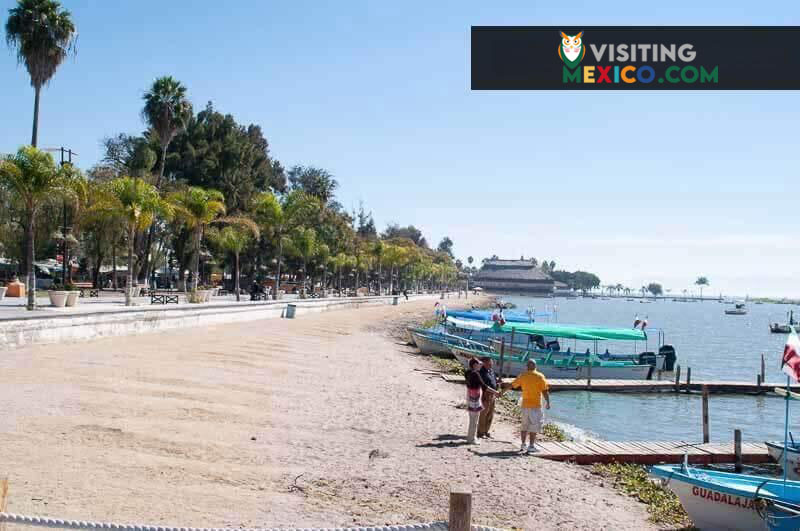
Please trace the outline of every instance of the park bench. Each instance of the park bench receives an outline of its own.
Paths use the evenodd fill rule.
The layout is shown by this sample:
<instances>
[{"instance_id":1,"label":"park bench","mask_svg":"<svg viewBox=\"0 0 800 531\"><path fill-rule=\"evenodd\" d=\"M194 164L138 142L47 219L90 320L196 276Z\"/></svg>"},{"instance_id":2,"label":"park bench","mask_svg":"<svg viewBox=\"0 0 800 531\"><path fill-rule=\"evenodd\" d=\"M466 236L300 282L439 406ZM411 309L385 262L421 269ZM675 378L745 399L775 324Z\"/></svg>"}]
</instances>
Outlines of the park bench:
<instances>
[{"instance_id":1,"label":"park bench","mask_svg":"<svg viewBox=\"0 0 800 531\"><path fill-rule=\"evenodd\" d=\"M179 295L175 294L163 293L157 293L153 290L150 295L151 300L151 304L168 304L172 303L177 304L179 303Z\"/></svg>"},{"instance_id":2,"label":"park bench","mask_svg":"<svg viewBox=\"0 0 800 531\"><path fill-rule=\"evenodd\" d=\"M91 298L92 297L99 297L99 289L94 289L91 283L75 283L74 286L80 290L80 295L78 296L82 298L87 296Z\"/></svg>"}]
</instances>

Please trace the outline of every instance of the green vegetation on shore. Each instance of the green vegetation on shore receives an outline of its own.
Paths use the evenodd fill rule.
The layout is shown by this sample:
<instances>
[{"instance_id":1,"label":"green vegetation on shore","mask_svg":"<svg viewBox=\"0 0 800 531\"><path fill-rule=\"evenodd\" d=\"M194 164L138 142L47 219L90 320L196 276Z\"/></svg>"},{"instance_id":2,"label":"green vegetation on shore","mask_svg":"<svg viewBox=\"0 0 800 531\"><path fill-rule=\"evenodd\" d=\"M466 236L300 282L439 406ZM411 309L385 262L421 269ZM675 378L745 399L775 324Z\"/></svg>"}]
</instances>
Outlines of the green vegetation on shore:
<instances>
[{"instance_id":1,"label":"green vegetation on shore","mask_svg":"<svg viewBox=\"0 0 800 531\"><path fill-rule=\"evenodd\" d=\"M649 478L645 467L640 465L612 463L607 465L596 465L592 466L592 473L612 481L612 486L617 490L638 500L647 505L652 521L659 525L679 526L685 529L693 529L689 518L676 495Z\"/></svg>"}]
</instances>

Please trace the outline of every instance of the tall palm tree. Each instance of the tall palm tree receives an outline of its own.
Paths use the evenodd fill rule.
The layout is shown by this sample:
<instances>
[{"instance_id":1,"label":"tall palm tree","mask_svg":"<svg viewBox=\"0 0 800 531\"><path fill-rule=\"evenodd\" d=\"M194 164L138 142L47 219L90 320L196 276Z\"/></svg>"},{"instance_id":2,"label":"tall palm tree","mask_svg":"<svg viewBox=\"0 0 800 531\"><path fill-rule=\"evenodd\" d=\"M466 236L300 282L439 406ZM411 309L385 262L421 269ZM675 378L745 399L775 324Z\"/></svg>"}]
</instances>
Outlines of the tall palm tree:
<instances>
[{"instance_id":1,"label":"tall palm tree","mask_svg":"<svg viewBox=\"0 0 800 531\"><path fill-rule=\"evenodd\" d=\"M59 2L52 0L19 0L16 7L9 10L9 16L6 23L6 40L9 47L16 49L18 64L24 64L30 76L35 96L31 146L36 147L38 142L38 126L41 88L51 80L58 68L68 55L75 52L76 30L69 11L62 9Z\"/></svg>"},{"instance_id":2,"label":"tall palm tree","mask_svg":"<svg viewBox=\"0 0 800 531\"><path fill-rule=\"evenodd\" d=\"M375 260L375 264L377 268L377 279L378 295L382 295L382 260L385 253L386 247L384 243L380 240L377 240L371 247L371 253Z\"/></svg>"},{"instance_id":3,"label":"tall palm tree","mask_svg":"<svg viewBox=\"0 0 800 531\"><path fill-rule=\"evenodd\" d=\"M289 239L289 251L294 255L302 260L303 278L303 283L301 291L301 298L305 298L307 294L308 266L308 262L312 259L317 252L318 242L316 231L312 228L304 228L300 227L293 232Z\"/></svg>"},{"instance_id":4,"label":"tall palm tree","mask_svg":"<svg viewBox=\"0 0 800 531\"><path fill-rule=\"evenodd\" d=\"M127 280L125 292L125 306L131 306L134 287L134 242L136 233L147 229L153 222L158 214L169 218L172 213L170 206L162 198L154 186L140 179L124 176L110 181L105 185L103 197L98 201L94 208L120 217L125 225L127 241L128 262L127 267Z\"/></svg>"},{"instance_id":5,"label":"tall palm tree","mask_svg":"<svg viewBox=\"0 0 800 531\"><path fill-rule=\"evenodd\" d=\"M193 113L192 106L186 96L186 89L181 83L170 76L166 76L156 79L144 96L144 106L142 110L142 117L149 127L149 136L160 144L161 154L155 184L157 190L161 191L165 168L168 146L177 134L185 128ZM150 226L145 244L143 265L140 274L147 276L149 265L149 258L155 226Z\"/></svg>"},{"instance_id":6,"label":"tall palm tree","mask_svg":"<svg viewBox=\"0 0 800 531\"><path fill-rule=\"evenodd\" d=\"M257 221L261 227L270 237L277 250L277 262L275 287L273 298L277 300L278 294L280 288L281 264L283 249L288 237L311 218L314 212L318 212L322 208L319 200L310 196L299 190L294 190L281 199L271 193L267 192L258 195L255 200L254 208Z\"/></svg>"},{"instance_id":7,"label":"tall palm tree","mask_svg":"<svg viewBox=\"0 0 800 531\"><path fill-rule=\"evenodd\" d=\"M259 236L259 229L255 223L245 218L240 218L237 222L220 229L213 229L208 231L208 235L209 239L225 252L234 255L234 287L237 302L240 302L240 255L252 240L253 236L256 240Z\"/></svg>"},{"instance_id":8,"label":"tall palm tree","mask_svg":"<svg viewBox=\"0 0 800 531\"><path fill-rule=\"evenodd\" d=\"M41 206L50 201L61 198L80 199L85 193L85 181L79 171L69 165L57 167L51 155L32 146L26 146L19 149L15 155L9 155L0 160L0 183L8 187L21 203L24 210L25 225L27 284L28 291L27 310L34 310L36 306L35 292L36 290L34 240L35 229Z\"/></svg>"},{"instance_id":9,"label":"tall palm tree","mask_svg":"<svg viewBox=\"0 0 800 531\"><path fill-rule=\"evenodd\" d=\"M695 284L699 287L700 291L700 297L702 303L702 297L703 287L710 285L710 283L707 277L703 276L701 276L696 280Z\"/></svg>"},{"instance_id":10,"label":"tall palm tree","mask_svg":"<svg viewBox=\"0 0 800 531\"><path fill-rule=\"evenodd\" d=\"M197 187L187 187L186 189L170 194L167 199L177 219L183 222L187 229L192 232L193 242L193 274L192 291L197 290L199 278L199 266L203 233L207 226L213 222L231 222L234 218L223 218L225 211L224 197L222 193L216 190L208 190Z\"/></svg>"}]
</instances>

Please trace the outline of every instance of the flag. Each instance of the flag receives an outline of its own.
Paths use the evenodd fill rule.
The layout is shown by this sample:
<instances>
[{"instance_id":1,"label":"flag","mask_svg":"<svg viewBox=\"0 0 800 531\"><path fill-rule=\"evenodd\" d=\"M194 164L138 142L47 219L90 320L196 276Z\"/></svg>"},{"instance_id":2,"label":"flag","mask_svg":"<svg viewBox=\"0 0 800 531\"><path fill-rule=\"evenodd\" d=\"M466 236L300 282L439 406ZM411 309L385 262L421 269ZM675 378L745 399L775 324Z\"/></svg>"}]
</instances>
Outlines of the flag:
<instances>
[{"instance_id":1,"label":"flag","mask_svg":"<svg viewBox=\"0 0 800 531\"><path fill-rule=\"evenodd\" d=\"M790 377L796 382L800 381L800 339L793 327L792 331L787 340L784 350L781 366L782 371Z\"/></svg>"}]
</instances>

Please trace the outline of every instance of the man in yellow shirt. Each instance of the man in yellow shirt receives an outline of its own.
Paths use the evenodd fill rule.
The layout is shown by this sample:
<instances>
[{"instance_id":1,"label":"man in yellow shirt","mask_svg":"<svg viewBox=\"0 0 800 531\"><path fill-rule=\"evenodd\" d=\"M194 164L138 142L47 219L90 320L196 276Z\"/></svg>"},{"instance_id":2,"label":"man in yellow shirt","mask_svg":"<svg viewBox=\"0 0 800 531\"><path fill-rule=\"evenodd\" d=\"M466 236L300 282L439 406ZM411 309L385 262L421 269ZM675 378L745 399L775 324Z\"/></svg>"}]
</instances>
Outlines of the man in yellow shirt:
<instances>
[{"instance_id":1,"label":"man in yellow shirt","mask_svg":"<svg viewBox=\"0 0 800 531\"><path fill-rule=\"evenodd\" d=\"M521 452L536 452L535 441L537 433L541 430L543 415L541 407L543 395L545 399L546 408L550 410L550 399L547 382L543 374L536 370L537 366L535 360L527 360L527 371L521 374L510 384L503 384L503 390L510 388L522 390ZM526 447L526 434L530 434L530 446Z\"/></svg>"}]
</instances>

